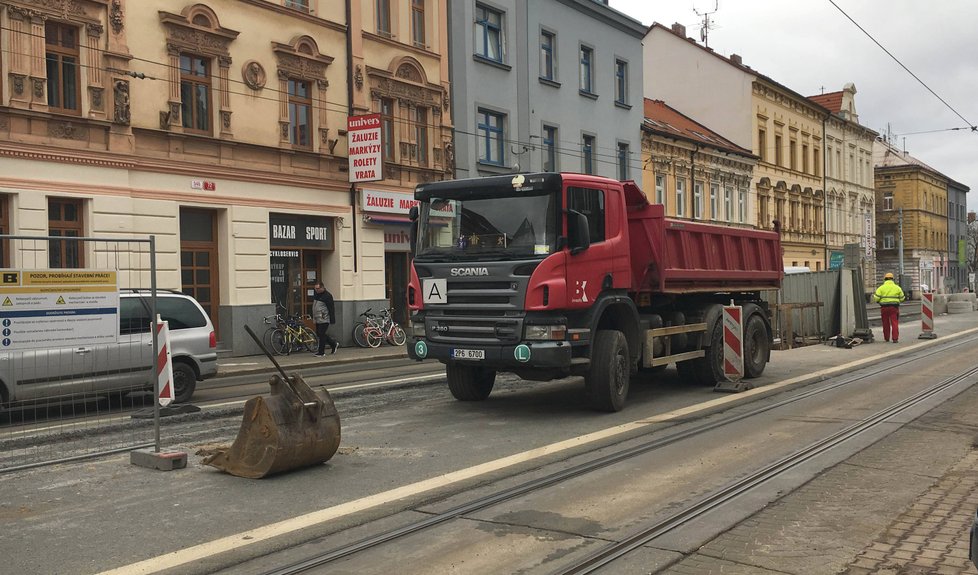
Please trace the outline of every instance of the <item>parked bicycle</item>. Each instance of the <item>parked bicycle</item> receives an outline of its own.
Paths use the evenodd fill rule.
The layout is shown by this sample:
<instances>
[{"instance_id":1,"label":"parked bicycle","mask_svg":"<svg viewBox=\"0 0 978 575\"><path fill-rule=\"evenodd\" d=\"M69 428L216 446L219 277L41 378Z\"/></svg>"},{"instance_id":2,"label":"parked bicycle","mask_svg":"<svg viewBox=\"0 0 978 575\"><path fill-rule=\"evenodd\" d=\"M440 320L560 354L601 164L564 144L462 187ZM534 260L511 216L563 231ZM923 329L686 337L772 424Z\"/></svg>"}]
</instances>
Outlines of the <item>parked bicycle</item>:
<instances>
[{"instance_id":1,"label":"parked bicycle","mask_svg":"<svg viewBox=\"0 0 978 575\"><path fill-rule=\"evenodd\" d=\"M280 355L288 355L294 351L308 351L314 353L318 350L319 341L315 332L301 323L301 319L312 319L308 316L294 315L285 320L278 314L274 320L278 324L273 328L266 330L266 336L273 353ZM270 323L270 319L266 317L266 323Z\"/></svg>"},{"instance_id":2,"label":"parked bicycle","mask_svg":"<svg viewBox=\"0 0 978 575\"><path fill-rule=\"evenodd\" d=\"M371 313L372 307L359 315L364 319L355 325L353 332L354 341L360 346L374 348L378 347L385 341L392 345L404 345L406 338L404 330L393 319L394 308L383 310L379 315Z\"/></svg>"}]
</instances>

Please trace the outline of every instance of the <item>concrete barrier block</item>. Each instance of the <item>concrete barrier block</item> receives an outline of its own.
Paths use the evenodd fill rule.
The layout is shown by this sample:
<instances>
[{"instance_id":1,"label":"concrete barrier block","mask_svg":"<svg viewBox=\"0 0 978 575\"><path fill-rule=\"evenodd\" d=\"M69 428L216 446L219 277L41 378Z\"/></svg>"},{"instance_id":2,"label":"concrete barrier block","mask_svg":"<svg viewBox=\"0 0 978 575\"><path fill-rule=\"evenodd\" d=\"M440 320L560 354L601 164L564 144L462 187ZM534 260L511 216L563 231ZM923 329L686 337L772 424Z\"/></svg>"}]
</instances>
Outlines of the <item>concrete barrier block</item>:
<instances>
[{"instance_id":1,"label":"concrete barrier block","mask_svg":"<svg viewBox=\"0 0 978 575\"><path fill-rule=\"evenodd\" d=\"M150 448L132 451L130 459L131 464L156 470L167 471L186 468L187 462L187 453L183 452L156 452Z\"/></svg>"}]
</instances>

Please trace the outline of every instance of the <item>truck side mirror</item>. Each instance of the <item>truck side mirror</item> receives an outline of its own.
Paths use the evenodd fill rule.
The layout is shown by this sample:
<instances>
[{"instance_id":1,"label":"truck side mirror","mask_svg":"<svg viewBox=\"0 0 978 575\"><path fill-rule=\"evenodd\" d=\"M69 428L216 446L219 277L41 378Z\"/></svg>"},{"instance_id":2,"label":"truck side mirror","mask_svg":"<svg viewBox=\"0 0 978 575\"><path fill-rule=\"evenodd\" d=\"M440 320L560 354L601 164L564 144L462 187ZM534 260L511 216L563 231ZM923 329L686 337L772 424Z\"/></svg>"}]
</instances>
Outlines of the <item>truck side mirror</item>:
<instances>
[{"instance_id":1,"label":"truck side mirror","mask_svg":"<svg viewBox=\"0 0 978 575\"><path fill-rule=\"evenodd\" d=\"M408 214L410 220L409 237L409 249L412 258L416 255L416 242L418 227L419 210L417 205L415 205L410 208Z\"/></svg>"},{"instance_id":2,"label":"truck side mirror","mask_svg":"<svg viewBox=\"0 0 978 575\"><path fill-rule=\"evenodd\" d=\"M568 210L567 214L568 226L568 246L572 255L579 253L587 249L590 245L589 229L587 217L583 214L574 210Z\"/></svg>"}]
</instances>

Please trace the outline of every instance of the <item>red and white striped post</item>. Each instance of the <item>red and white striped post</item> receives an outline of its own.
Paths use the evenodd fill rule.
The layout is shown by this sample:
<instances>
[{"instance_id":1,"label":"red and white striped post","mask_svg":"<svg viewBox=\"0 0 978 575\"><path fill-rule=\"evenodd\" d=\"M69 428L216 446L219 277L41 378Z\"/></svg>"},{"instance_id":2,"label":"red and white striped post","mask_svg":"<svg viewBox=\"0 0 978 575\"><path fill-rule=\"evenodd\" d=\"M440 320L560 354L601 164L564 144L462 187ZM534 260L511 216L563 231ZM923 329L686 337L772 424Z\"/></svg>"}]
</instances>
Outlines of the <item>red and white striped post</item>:
<instances>
[{"instance_id":1,"label":"red and white striped post","mask_svg":"<svg viewBox=\"0 0 978 575\"><path fill-rule=\"evenodd\" d=\"M175 394L173 380L172 359L170 345L168 322L163 320L157 314L156 328L158 336L159 347L159 351L156 364L156 371L158 382L158 401L161 406L166 407L175 400Z\"/></svg>"},{"instance_id":2,"label":"red and white striped post","mask_svg":"<svg viewBox=\"0 0 978 575\"><path fill-rule=\"evenodd\" d=\"M933 293L921 293L921 310L922 330L917 339L935 339L937 336L934 330Z\"/></svg>"},{"instance_id":3,"label":"red and white striped post","mask_svg":"<svg viewBox=\"0 0 978 575\"><path fill-rule=\"evenodd\" d=\"M732 301L730 306L724 306L722 313L723 365L723 373L726 380L717 383L714 391L731 391L736 392L745 391L753 387L741 381L744 375L743 344L743 328L742 307L734 305Z\"/></svg>"}]
</instances>

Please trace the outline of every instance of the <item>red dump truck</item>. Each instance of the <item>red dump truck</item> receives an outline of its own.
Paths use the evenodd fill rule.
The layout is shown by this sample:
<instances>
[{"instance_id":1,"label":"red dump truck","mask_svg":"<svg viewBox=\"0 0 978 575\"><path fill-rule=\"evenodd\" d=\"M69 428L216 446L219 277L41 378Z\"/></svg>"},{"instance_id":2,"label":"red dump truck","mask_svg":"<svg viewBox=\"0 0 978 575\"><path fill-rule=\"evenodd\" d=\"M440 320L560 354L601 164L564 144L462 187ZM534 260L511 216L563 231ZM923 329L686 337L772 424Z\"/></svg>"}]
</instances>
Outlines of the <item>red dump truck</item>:
<instances>
[{"instance_id":1,"label":"red dump truck","mask_svg":"<svg viewBox=\"0 0 978 575\"><path fill-rule=\"evenodd\" d=\"M634 182L577 174L537 173L426 183L416 187L417 210L412 210L415 254L407 297L413 323L407 350L414 360L435 359L445 364L449 389L461 401L482 401L490 395L497 372L511 372L526 380L544 381L574 375L583 375L590 404L597 410L618 411L624 406L631 376L642 370L656 370L675 362L683 380L713 385L723 378L722 305L742 305L745 378L760 376L770 358L772 335L769 310L759 293L779 289L783 275L779 233L665 218L663 205L651 204Z\"/></svg>"}]
</instances>

